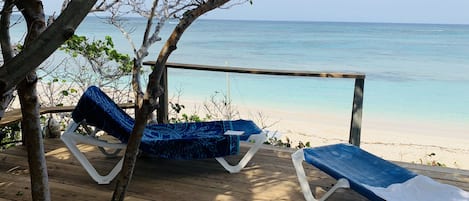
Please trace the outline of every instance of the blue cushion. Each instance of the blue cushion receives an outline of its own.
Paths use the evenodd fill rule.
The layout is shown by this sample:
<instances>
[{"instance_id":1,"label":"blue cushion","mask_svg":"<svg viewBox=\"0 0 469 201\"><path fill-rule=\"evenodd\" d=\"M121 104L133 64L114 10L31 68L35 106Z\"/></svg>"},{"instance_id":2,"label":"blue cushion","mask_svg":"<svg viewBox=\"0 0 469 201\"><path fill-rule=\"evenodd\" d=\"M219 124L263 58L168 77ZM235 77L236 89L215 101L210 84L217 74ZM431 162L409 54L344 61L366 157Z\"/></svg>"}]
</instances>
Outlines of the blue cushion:
<instances>
[{"instance_id":1,"label":"blue cushion","mask_svg":"<svg viewBox=\"0 0 469 201\"><path fill-rule=\"evenodd\" d=\"M336 179L345 178L350 181L350 187L356 191L362 194L370 200L384 200L367 189L365 185L380 187L387 187L392 184L404 182L418 175L404 168L376 156L359 148L359 147L348 144L335 144L321 147L303 149L304 151L305 161L313 165Z\"/></svg>"},{"instance_id":2,"label":"blue cushion","mask_svg":"<svg viewBox=\"0 0 469 201\"><path fill-rule=\"evenodd\" d=\"M246 140L250 135L262 132L252 121L246 120L236 120L234 121L222 121L200 122L169 124L155 124L147 125L144 131L140 148L144 153L163 158L178 159L195 159L219 157L229 155L233 155L239 153L239 140ZM135 121L126 113L120 108L105 94L97 87L91 86L85 92L80 99L76 107L72 113L72 117L76 123L85 120L88 125L96 126L98 128L117 138L123 143L127 143ZM245 131L245 134L238 136L232 136L224 135L225 130L234 130Z\"/></svg>"}]
</instances>

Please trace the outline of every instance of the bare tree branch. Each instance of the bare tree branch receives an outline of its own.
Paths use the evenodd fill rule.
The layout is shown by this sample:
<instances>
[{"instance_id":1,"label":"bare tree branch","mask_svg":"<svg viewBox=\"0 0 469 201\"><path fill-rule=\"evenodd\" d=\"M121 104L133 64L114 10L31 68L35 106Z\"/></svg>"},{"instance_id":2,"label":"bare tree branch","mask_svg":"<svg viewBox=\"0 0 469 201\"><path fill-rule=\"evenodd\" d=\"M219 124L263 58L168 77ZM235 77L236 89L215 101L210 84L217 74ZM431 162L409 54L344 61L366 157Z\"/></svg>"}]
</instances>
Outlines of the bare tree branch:
<instances>
[{"instance_id":1,"label":"bare tree branch","mask_svg":"<svg viewBox=\"0 0 469 201\"><path fill-rule=\"evenodd\" d=\"M10 18L14 4L13 5L13 0L5 0L4 7L3 7L1 12L0 27L0 41L2 53L3 58L5 62L8 61L14 57L13 50L12 46L9 32L10 24Z\"/></svg>"},{"instance_id":2,"label":"bare tree branch","mask_svg":"<svg viewBox=\"0 0 469 201\"><path fill-rule=\"evenodd\" d=\"M113 0L109 2L107 1L109 0L102 0L102 1L95 4L95 6L93 6L89 12L100 12L105 11L109 9L120 2L122 1L120 0ZM60 10L64 11L68 6L68 4L73 0L63 0L62 7L62 9Z\"/></svg>"},{"instance_id":3,"label":"bare tree branch","mask_svg":"<svg viewBox=\"0 0 469 201\"><path fill-rule=\"evenodd\" d=\"M148 46L148 37L149 33L151 30L153 20L155 13L156 7L157 9L158 3L160 1L154 1L151 9L150 16L148 18L147 23L144 34L143 39L142 46ZM141 57L144 57L148 55L146 55L141 55ZM158 29L157 27L156 29Z\"/></svg>"},{"instance_id":4,"label":"bare tree branch","mask_svg":"<svg viewBox=\"0 0 469 201\"><path fill-rule=\"evenodd\" d=\"M103 1L94 7L93 8L90 12L100 12L105 11L109 9L121 1L119 0L114 0L109 3L106 3L106 0L103 0Z\"/></svg>"},{"instance_id":5,"label":"bare tree branch","mask_svg":"<svg viewBox=\"0 0 469 201\"><path fill-rule=\"evenodd\" d=\"M5 63L10 60L14 57L14 51L12 47L9 31L10 25L10 17L13 9L14 3L13 5L13 0L5 0L1 13L0 26L0 40L2 55ZM15 87L5 92L0 98L0 119L2 119L6 110L14 98L13 91L14 93Z\"/></svg>"},{"instance_id":6,"label":"bare tree branch","mask_svg":"<svg viewBox=\"0 0 469 201\"><path fill-rule=\"evenodd\" d=\"M225 5L219 8L222 9L229 9L235 6L241 5L247 2L250 2L248 3L253 4L253 1L251 0L239 0L235 1L231 1L231 2L229 5Z\"/></svg>"}]
</instances>

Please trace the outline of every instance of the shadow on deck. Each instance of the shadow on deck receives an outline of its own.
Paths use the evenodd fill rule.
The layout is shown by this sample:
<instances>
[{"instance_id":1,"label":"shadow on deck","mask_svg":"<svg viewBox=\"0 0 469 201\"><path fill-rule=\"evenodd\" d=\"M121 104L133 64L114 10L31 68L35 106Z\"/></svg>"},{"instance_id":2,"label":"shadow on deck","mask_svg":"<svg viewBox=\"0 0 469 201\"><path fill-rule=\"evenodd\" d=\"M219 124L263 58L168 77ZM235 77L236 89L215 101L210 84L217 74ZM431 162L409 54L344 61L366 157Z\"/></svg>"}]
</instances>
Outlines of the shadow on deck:
<instances>
[{"instance_id":1,"label":"shadow on deck","mask_svg":"<svg viewBox=\"0 0 469 201\"><path fill-rule=\"evenodd\" d=\"M292 150L271 148L266 146L257 153L247 167L237 174L229 174L213 159L186 161L146 159L142 158L138 160L134 176L127 194L126 200L192 200L202 201L217 200L237 201L242 200L304 200L296 176L290 157ZM59 139L46 139L45 146L52 200L111 200L115 182L108 185L98 185L92 180ZM0 152L0 200L31 200L27 158L25 147L19 146ZM417 172L434 178L441 182L457 186L467 191L469 190L469 171L409 164L398 163ZM335 180L310 166L306 166L306 170L314 192L321 195L334 184ZM81 149L99 171L108 170L116 163L117 159L107 159L94 147L82 145ZM329 200L367 200L353 191L345 189L334 194ZM246 146L242 146L242 152L247 151ZM232 160L239 159L235 156L230 158Z\"/></svg>"}]
</instances>

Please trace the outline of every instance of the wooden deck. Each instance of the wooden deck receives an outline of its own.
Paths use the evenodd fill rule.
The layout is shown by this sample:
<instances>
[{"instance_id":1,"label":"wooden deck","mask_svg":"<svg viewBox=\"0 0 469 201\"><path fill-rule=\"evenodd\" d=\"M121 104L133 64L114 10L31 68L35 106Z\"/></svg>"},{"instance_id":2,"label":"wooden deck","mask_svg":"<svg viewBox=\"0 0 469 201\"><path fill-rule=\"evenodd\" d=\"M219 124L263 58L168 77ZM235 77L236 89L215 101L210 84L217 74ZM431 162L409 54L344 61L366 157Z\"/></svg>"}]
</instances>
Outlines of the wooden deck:
<instances>
[{"instance_id":1,"label":"wooden deck","mask_svg":"<svg viewBox=\"0 0 469 201\"><path fill-rule=\"evenodd\" d=\"M260 150L249 164L241 173L229 174L213 159L204 160L188 161L139 159L131 185L126 200L179 200L203 201L218 200L235 201L242 200L305 200L300 190L290 157L292 150L278 149L265 146ZM109 185L98 185L91 179L59 139L46 139L45 146L52 200L110 200L114 186L114 182ZM0 152L0 200L31 200L29 178L26 152L24 147L20 146ZM399 163L402 165L422 174L432 177L441 182L455 185L469 192L469 171L467 171ZM334 183L333 179L308 165L306 169L311 184L315 186L312 191L322 194ZM117 159L106 159L96 148L89 146L80 147L100 170L108 170ZM350 190L341 190L329 200L367 200L358 194ZM242 151L247 150L244 144ZM236 156L229 159L237 159Z\"/></svg>"}]
</instances>

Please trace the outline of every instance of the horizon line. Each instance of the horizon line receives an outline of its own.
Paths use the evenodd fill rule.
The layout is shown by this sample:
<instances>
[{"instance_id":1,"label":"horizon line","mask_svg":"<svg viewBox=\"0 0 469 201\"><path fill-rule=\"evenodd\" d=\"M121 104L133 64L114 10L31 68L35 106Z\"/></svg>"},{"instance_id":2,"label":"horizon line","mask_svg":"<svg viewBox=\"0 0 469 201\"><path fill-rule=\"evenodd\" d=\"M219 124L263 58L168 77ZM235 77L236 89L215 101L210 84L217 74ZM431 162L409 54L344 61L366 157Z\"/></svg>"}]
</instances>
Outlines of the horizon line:
<instances>
[{"instance_id":1,"label":"horizon line","mask_svg":"<svg viewBox=\"0 0 469 201\"><path fill-rule=\"evenodd\" d=\"M438 22L407 22L379 21L352 21L330 20L309 20L287 19L241 19L219 18L207 18L202 16L197 20L203 20L226 21L236 21L259 22L290 22L313 23L352 23L375 24L407 24L434 25L469 25L469 21L468 23L454 23L444 22L446 23ZM90 17L105 18L109 16L101 15L91 14L86 16L86 17ZM129 17L124 17L127 18L144 18L140 16L127 16ZM49 14L45 14L46 18L52 16ZM21 16L23 15L19 14L13 14L12 16L16 15ZM173 20L175 19L171 19L169 20Z\"/></svg>"}]
</instances>

